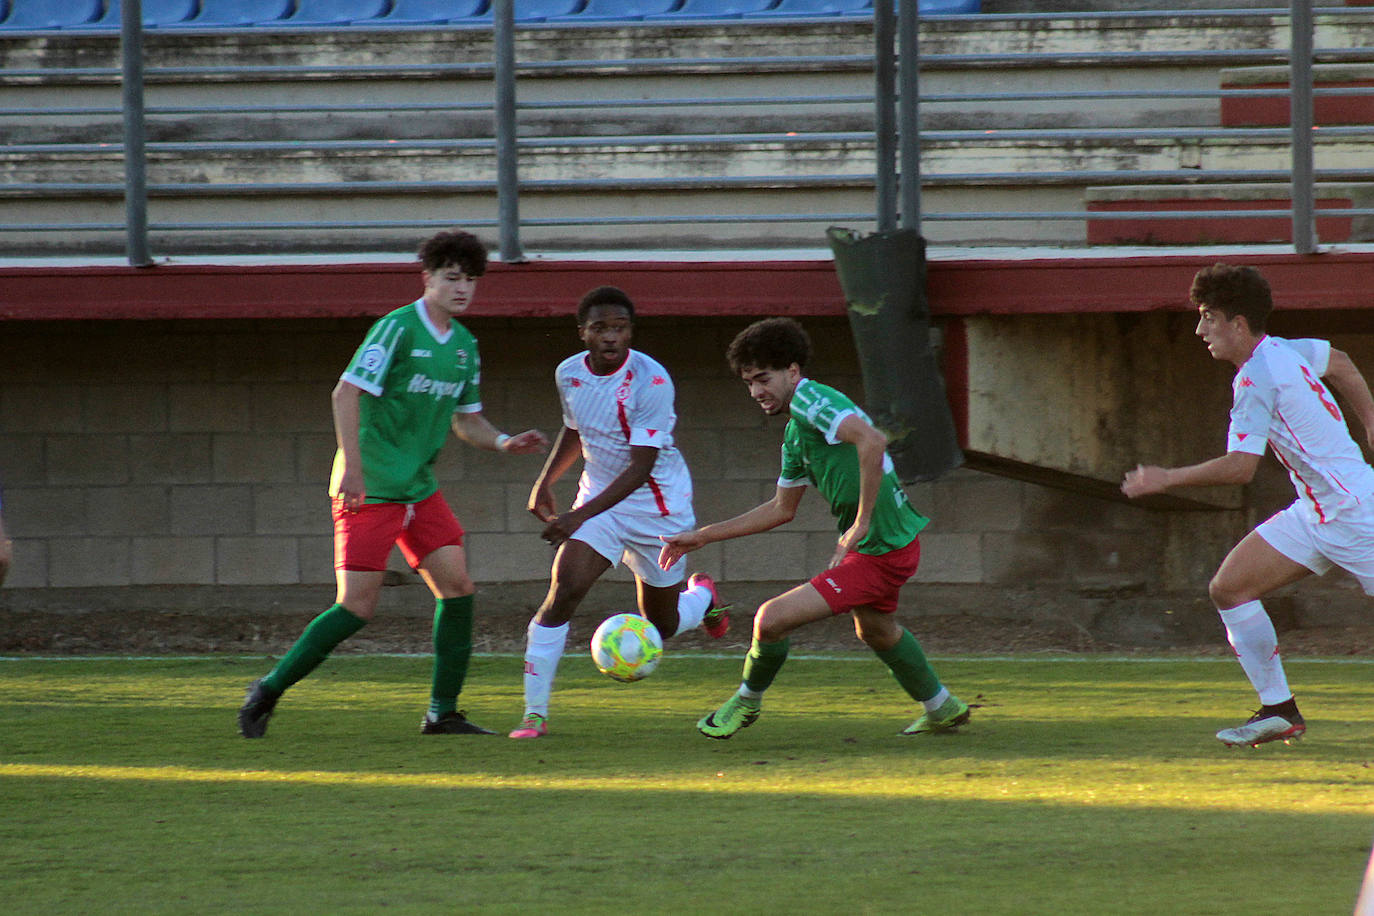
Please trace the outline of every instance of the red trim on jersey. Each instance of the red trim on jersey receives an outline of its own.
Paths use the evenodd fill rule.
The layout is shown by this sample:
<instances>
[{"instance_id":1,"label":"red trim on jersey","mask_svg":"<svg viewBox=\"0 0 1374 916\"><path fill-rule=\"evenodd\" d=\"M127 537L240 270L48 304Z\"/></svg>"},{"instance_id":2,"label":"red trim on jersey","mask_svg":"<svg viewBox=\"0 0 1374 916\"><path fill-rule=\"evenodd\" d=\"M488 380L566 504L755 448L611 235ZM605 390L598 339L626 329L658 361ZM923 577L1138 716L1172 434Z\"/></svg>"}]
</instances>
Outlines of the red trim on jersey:
<instances>
[{"instance_id":1,"label":"red trim on jersey","mask_svg":"<svg viewBox=\"0 0 1374 916\"><path fill-rule=\"evenodd\" d=\"M1301 483L1308 499L1318 514L1319 523L1325 524L1327 520L1323 508L1316 499L1312 487L1288 461L1278 449L1274 449L1275 455L1295 479Z\"/></svg>"},{"instance_id":2,"label":"red trim on jersey","mask_svg":"<svg viewBox=\"0 0 1374 916\"><path fill-rule=\"evenodd\" d=\"M661 516L668 516L670 513L665 499L659 484L652 476L647 480L647 485L653 494Z\"/></svg>"}]
</instances>

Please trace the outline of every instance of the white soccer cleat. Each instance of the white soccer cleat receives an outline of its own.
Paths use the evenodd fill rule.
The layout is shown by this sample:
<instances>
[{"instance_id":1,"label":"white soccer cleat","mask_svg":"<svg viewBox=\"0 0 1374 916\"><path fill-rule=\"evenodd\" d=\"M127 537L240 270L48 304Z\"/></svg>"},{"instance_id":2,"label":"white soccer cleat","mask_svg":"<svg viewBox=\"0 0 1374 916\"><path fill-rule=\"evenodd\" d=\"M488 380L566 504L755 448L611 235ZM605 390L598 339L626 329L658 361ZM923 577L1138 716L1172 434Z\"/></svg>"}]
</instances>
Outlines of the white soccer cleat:
<instances>
[{"instance_id":1,"label":"white soccer cleat","mask_svg":"<svg viewBox=\"0 0 1374 916\"><path fill-rule=\"evenodd\" d=\"M1291 743L1301 738L1305 731L1305 723L1301 715L1296 713L1290 718L1275 713L1258 710L1244 724L1234 728L1221 729L1215 736L1227 746L1247 746L1256 747L1260 744L1277 740Z\"/></svg>"}]
</instances>

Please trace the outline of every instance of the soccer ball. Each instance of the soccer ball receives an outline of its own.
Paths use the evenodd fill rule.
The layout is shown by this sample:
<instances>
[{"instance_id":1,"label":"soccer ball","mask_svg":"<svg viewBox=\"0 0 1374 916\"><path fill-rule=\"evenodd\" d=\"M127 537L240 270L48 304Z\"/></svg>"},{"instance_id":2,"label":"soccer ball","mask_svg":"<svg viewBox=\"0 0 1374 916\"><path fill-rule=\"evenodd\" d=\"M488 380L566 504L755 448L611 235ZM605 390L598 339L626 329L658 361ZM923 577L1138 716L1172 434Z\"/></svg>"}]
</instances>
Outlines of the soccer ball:
<instances>
[{"instance_id":1,"label":"soccer ball","mask_svg":"<svg viewBox=\"0 0 1374 916\"><path fill-rule=\"evenodd\" d=\"M599 670L611 678L623 682L632 682L645 678L657 668L662 656L662 639L656 627L646 618L634 613L619 613L604 620L593 634L590 647L593 660Z\"/></svg>"}]
</instances>

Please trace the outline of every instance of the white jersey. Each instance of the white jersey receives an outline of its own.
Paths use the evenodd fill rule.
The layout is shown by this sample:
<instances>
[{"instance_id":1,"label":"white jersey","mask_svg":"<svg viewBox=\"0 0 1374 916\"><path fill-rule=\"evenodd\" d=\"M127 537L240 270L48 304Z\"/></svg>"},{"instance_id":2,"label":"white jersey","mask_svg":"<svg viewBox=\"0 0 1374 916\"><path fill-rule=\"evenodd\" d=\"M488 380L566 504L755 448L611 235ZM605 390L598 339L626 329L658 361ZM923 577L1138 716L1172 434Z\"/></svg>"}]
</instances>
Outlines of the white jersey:
<instances>
[{"instance_id":1,"label":"white jersey","mask_svg":"<svg viewBox=\"0 0 1374 916\"><path fill-rule=\"evenodd\" d=\"M1260 341L1249 359L1240 367L1233 382L1233 398L1227 450L1262 455L1267 444L1288 470L1299 500L1310 520L1320 525L1363 506L1365 512L1374 511L1374 473L1351 436L1336 400L1320 379L1328 368L1331 349L1328 341L1312 339L1290 340L1267 335Z\"/></svg>"},{"instance_id":2,"label":"white jersey","mask_svg":"<svg viewBox=\"0 0 1374 916\"><path fill-rule=\"evenodd\" d=\"M649 356L631 349L619 370L601 377L590 370L585 352L565 359L556 369L555 378L562 406L564 426L579 432L584 463L575 505L580 505L606 489L629 465L631 446L650 446L660 450L649 481L616 505L616 510L638 515L668 516L691 513L692 483L685 461L673 442L675 388L665 368Z\"/></svg>"}]
</instances>

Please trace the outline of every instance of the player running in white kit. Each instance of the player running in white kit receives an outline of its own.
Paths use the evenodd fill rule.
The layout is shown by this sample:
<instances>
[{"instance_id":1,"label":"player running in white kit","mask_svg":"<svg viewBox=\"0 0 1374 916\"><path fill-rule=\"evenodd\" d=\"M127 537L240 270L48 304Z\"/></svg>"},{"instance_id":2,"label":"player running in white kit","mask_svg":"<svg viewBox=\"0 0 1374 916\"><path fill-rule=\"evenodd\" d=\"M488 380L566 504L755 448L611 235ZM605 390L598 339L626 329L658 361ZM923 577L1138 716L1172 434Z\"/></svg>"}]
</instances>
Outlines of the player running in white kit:
<instances>
[{"instance_id":1,"label":"player running in white kit","mask_svg":"<svg viewBox=\"0 0 1374 916\"><path fill-rule=\"evenodd\" d=\"M729 621L709 576L693 574L686 590L678 589L685 576L685 560L664 571L657 563L662 538L695 527L691 479L686 463L674 443L674 386L666 369L651 357L630 348L635 306L626 294L615 287L600 287L587 293L579 304L577 321L585 351L562 361L554 374L563 410L563 428L529 498L528 509L546 525L541 537L557 547L548 594L528 627L525 660L525 715L511 738L538 738L547 733L548 708L557 667L565 649L571 617L597 578L621 560L636 577L639 608L665 638L701 625L713 638L725 635ZM551 487L581 456L584 466L573 508L559 514Z\"/></svg>"},{"instance_id":2,"label":"player running in white kit","mask_svg":"<svg viewBox=\"0 0 1374 916\"><path fill-rule=\"evenodd\" d=\"M1237 365L1226 455L1180 469L1140 466L1127 474L1121 490L1132 499L1174 487L1248 483L1268 446L1288 471L1298 496L1295 502L1257 527L1231 550L1208 588L1245 674L1259 694L1261 706L1245 724L1217 732L1219 741L1234 746L1300 738L1306 727L1286 680L1273 625L1261 602L1264 595L1313 573L1322 574L1337 565L1354 575L1368 594L1374 594L1374 473L1351 436L1344 417L1323 380L1329 381L1355 411L1374 446L1374 401L1367 383L1348 356L1321 339L1288 340L1266 335L1265 326L1273 304L1268 284L1256 269L1218 264L1197 273L1190 294L1201 315L1196 331L1215 358Z\"/></svg>"}]
</instances>

